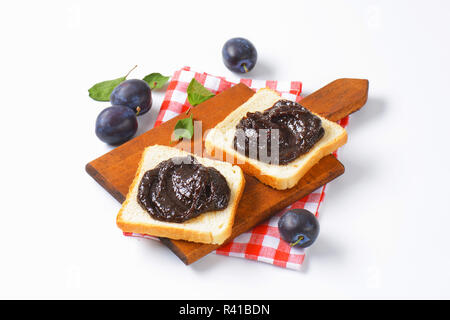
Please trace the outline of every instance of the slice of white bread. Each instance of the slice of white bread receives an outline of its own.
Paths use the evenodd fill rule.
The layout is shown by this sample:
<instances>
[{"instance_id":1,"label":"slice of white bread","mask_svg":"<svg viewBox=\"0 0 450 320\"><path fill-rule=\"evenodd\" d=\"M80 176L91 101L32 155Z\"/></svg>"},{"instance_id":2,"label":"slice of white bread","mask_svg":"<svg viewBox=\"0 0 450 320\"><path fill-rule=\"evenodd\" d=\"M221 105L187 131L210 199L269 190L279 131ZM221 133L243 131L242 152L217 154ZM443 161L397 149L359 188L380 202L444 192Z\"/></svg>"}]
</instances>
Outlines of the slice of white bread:
<instances>
[{"instance_id":1,"label":"slice of white bread","mask_svg":"<svg viewBox=\"0 0 450 320\"><path fill-rule=\"evenodd\" d=\"M117 216L117 226L125 232L132 232L176 239L212 244L221 244L230 236L238 203L244 190L245 182L244 176L242 171L239 167L223 162L200 157L178 149L170 147L158 145L154 145L146 148L143 153L136 175L131 185L127 196ZM149 170L154 168L161 162L170 158L187 156L193 155L199 163L208 167L213 167L219 171L225 178L231 191L228 207L223 210L207 212L203 213L196 217L188 220L182 223L168 222L160 221L152 218L147 211L142 208L137 201L138 187L144 173Z\"/></svg>"},{"instance_id":2,"label":"slice of white bread","mask_svg":"<svg viewBox=\"0 0 450 320\"><path fill-rule=\"evenodd\" d=\"M236 126L241 119L249 112L263 111L273 106L274 103L282 98L273 90L265 88L261 89L243 104L231 113L221 122L209 131L205 139L205 147L208 153L214 157L238 164L246 173L254 176L262 182L276 189L282 190L294 187L298 182L306 173L311 168L323 157L333 152L347 142L347 131L338 124L319 116L322 121L322 126L325 131L324 135L313 147L309 152L299 157L293 161L285 165L277 165L265 163L255 159L250 158L236 151L233 147L233 141L236 130Z\"/></svg>"}]
</instances>

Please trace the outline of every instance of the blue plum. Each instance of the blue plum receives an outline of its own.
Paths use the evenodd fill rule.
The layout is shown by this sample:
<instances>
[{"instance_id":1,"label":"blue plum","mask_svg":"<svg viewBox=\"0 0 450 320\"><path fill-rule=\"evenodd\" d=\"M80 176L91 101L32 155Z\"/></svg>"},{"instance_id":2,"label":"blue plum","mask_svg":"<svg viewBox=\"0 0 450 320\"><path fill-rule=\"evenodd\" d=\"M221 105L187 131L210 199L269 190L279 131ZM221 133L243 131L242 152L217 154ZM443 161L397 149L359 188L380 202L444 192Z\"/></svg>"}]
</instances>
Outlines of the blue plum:
<instances>
[{"instance_id":1,"label":"blue plum","mask_svg":"<svg viewBox=\"0 0 450 320\"><path fill-rule=\"evenodd\" d=\"M110 101L112 105L121 105L126 106L130 108L138 115L144 114L149 111L152 105L152 99L151 90L149 86L145 81L137 79L129 79L131 80L126 80L119 84L112 92L110 97Z\"/></svg>"},{"instance_id":2,"label":"blue plum","mask_svg":"<svg viewBox=\"0 0 450 320\"><path fill-rule=\"evenodd\" d=\"M137 118L133 110L127 106L113 105L103 110L98 116L96 120L96 126L95 131L98 138L104 142L113 145L118 145L132 138L137 131L138 125Z\"/></svg>"},{"instance_id":3,"label":"blue plum","mask_svg":"<svg viewBox=\"0 0 450 320\"><path fill-rule=\"evenodd\" d=\"M256 49L252 43L247 39L237 37L239 38L233 38L227 41L224 45L222 49L222 55L225 66L229 69L234 72L240 73L244 73L248 72L253 69L256 64L257 58L257 53Z\"/></svg>"},{"instance_id":4,"label":"blue plum","mask_svg":"<svg viewBox=\"0 0 450 320\"><path fill-rule=\"evenodd\" d=\"M278 228L282 239L294 247L305 248L313 244L318 236L320 228L318 221L314 214L304 209L292 209L283 214L283 215L278 222Z\"/></svg>"}]
</instances>

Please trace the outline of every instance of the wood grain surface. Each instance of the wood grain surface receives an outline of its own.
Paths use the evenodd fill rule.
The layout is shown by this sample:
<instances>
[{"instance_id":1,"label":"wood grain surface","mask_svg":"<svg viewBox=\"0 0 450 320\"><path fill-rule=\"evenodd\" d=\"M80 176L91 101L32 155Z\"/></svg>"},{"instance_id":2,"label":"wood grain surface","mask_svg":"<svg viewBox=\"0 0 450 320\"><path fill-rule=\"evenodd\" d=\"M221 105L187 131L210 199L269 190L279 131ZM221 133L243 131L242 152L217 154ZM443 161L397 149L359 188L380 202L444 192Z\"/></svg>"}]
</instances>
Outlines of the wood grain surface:
<instances>
[{"instance_id":1,"label":"wood grain surface","mask_svg":"<svg viewBox=\"0 0 450 320\"><path fill-rule=\"evenodd\" d=\"M176 122L181 118L186 118L185 114L180 115L114 149L102 156L86 164L86 171L117 200L122 203L125 199L129 187L135 175L142 152L146 146L157 144L179 147L197 154L205 156L203 144L201 140L205 131L213 127L254 94L252 90L243 84L238 84L192 109L193 121L201 121L202 127L202 135L197 135L193 141L185 141L175 144L171 142L171 136ZM330 155L325 157L306 174L295 187L287 190L276 190L261 183L253 177L246 175L246 184L244 193L238 207L232 231L231 239L248 230L282 209L340 175L344 172L344 167L334 156ZM301 104L313 111L331 120L336 121L360 109L367 101L368 81L360 79L338 79L308 96L303 99ZM185 264L190 264L214 250L219 246L160 238ZM194 149L194 143L203 147Z\"/></svg>"}]
</instances>

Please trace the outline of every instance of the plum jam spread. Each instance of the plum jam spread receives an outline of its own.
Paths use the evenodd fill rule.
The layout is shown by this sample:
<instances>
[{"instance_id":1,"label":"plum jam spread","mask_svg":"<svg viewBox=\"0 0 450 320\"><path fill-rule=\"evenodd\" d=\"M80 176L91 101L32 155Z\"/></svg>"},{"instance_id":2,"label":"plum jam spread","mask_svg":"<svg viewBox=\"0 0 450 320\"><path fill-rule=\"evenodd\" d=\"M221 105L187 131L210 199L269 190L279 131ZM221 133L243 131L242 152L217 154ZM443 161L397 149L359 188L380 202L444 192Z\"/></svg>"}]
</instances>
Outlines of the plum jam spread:
<instances>
[{"instance_id":1,"label":"plum jam spread","mask_svg":"<svg viewBox=\"0 0 450 320\"><path fill-rule=\"evenodd\" d=\"M278 147L278 156L277 160L278 164L286 164L293 161L310 150L324 135L325 132L323 128L321 119L299 104L295 102L287 100L279 100L271 107L263 112L248 113L239 122L236 126L236 131L233 142L234 149L248 157L256 159L268 163L274 163L273 156L276 156L274 151L272 156L272 139L277 129Z\"/></svg>"},{"instance_id":2,"label":"plum jam spread","mask_svg":"<svg viewBox=\"0 0 450 320\"><path fill-rule=\"evenodd\" d=\"M230 197L230 189L224 176L217 170L211 167L206 167L201 164L192 156L172 158L161 162L155 168L145 172L139 185L137 199L141 207L149 213L151 217L160 221L180 223L196 217L205 212L225 209L228 205Z\"/></svg>"}]
</instances>

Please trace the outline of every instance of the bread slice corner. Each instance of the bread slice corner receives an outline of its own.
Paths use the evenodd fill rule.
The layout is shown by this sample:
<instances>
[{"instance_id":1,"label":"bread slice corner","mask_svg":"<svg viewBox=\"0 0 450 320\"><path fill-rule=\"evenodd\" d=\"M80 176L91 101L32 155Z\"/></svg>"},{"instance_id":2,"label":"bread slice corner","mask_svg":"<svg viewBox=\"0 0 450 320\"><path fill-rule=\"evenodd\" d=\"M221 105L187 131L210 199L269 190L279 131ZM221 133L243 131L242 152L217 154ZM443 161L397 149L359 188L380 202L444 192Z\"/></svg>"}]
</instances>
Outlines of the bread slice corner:
<instances>
[{"instance_id":1,"label":"bread slice corner","mask_svg":"<svg viewBox=\"0 0 450 320\"><path fill-rule=\"evenodd\" d=\"M228 115L225 119L210 130L205 138L205 147L207 152L212 156L238 165L242 168L244 172L255 177L262 182L278 190L284 190L294 187L305 174L323 157L333 152L346 143L347 139L347 133L345 129L338 124L316 114L322 121L322 125L325 131L324 135L313 147L309 152L301 156L292 162L285 165L268 164L245 156L238 152L233 147L233 140L238 122L249 112L263 111L271 107L276 102L282 98L273 90L266 88L258 91L248 100Z\"/></svg>"},{"instance_id":2,"label":"bread slice corner","mask_svg":"<svg viewBox=\"0 0 450 320\"><path fill-rule=\"evenodd\" d=\"M242 170L237 166L215 160L199 157L176 148L158 145L153 145L144 150L136 175L130 187L126 198L117 216L116 222L118 227L123 231L150 235L159 237L211 244L222 244L230 237L236 211L245 186L245 179ZM138 186L145 172L157 166L160 162L175 157L186 156L191 154L203 165L217 169L226 179L231 191L228 207L222 210L218 211L205 212L194 218L181 223L169 222L165 222L154 219L140 206L137 200Z\"/></svg>"}]
</instances>

